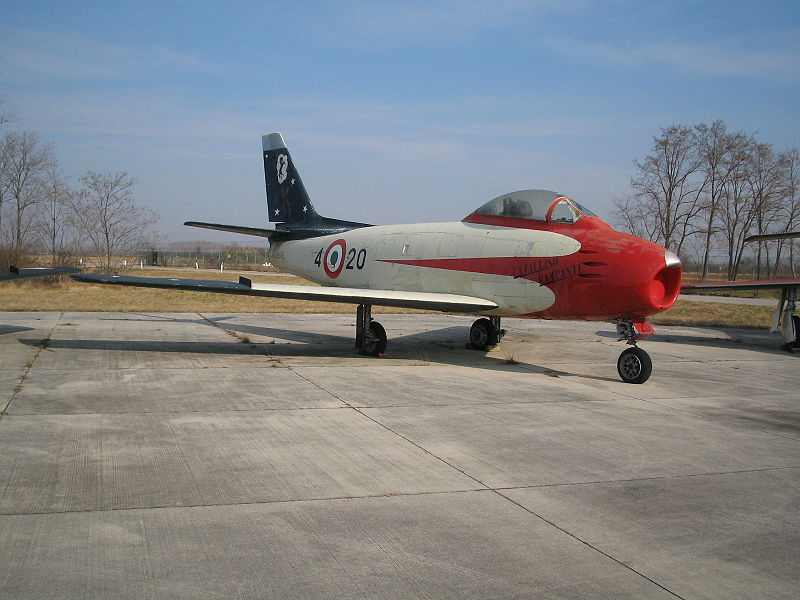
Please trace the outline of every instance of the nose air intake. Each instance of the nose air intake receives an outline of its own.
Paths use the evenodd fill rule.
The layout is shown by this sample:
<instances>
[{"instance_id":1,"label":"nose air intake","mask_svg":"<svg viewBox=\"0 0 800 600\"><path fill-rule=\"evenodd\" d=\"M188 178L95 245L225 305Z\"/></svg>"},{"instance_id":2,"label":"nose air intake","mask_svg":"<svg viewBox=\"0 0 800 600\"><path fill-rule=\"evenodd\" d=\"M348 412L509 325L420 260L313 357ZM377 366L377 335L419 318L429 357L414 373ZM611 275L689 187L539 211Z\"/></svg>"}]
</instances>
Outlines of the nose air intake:
<instances>
[{"instance_id":1,"label":"nose air intake","mask_svg":"<svg viewBox=\"0 0 800 600\"><path fill-rule=\"evenodd\" d=\"M664 310L672 306L678 297L680 290L682 270L682 265L679 257L670 251L666 251L664 256L665 266L655 274L648 287L649 300L657 310Z\"/></svg>"}]
</instances>

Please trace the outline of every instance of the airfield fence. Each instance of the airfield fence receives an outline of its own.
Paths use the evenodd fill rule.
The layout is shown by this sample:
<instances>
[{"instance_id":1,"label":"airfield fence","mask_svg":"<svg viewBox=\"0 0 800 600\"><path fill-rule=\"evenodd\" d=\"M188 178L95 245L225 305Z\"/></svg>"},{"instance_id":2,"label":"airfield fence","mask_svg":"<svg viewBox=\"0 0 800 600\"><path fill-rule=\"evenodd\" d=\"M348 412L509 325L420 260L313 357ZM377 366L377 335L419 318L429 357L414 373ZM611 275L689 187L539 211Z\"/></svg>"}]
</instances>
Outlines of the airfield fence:
<instances>
[{"instance_id":1,"label":"airfield fence","mask_svg":"<svg viewBox=\"0 0 800 600\"><path fill-rule=\"evenodd\" d=\"M193 249L177 249L173 247L165 247L151 248L139 254L139 259L144 265L155 266L176 267L208 269L218 269L222 266L227 269L259 270L269 265L267 255L268 248L262 245L258 246L250 246L238 245L231 247L197 247Z\"/></svg>"}]
</instances>

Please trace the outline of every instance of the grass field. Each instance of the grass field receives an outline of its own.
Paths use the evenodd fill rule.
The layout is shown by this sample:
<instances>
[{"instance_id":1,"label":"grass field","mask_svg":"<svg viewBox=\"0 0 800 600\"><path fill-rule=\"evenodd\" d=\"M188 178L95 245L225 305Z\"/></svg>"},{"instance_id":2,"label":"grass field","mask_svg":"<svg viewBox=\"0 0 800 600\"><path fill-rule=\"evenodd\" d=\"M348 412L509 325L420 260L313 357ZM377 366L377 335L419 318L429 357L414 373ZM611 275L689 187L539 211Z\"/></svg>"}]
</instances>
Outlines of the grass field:
<instances>
[{"instance_id":1,"label":"grass field","mask_svg":"<svg viewBox=\"0 0 800 600\"><path fill-rule=\"evenodd\" d=\"M54 282L48 278L0 283L0 311L111 312L212 312L253 313L355 313L355 307L348 304L302 301L175 290L168 290L79 283L63 277ZM686 301L680 300L673 308L650 318L653 324L739 328L768 328L774 311L771 307ZM197 272L193 270L178 271L158 269L134 269L130 274L138 276L167 277L173 275L181 277L236 281L237 275L231 272ZM253 281L289 284L314 285L300 278L280 276L275 274L248 275ZM406 309L375 307L375 313L420 313L425 311Z\"/></svg>"},{"instance_id":2,"label":"grass field","mask_svg":"<svg viewBox=\"0 0 800 600\"><path fill-rule=\"evenodd\" d=\"M771 325L774 314L774 308L766 306L756 306L710 302L700 302L684 300L679 300L672 308L649 318L654 325L671 325L732 328L751 328L766 329Z\"/></svg>"}]
</instances>

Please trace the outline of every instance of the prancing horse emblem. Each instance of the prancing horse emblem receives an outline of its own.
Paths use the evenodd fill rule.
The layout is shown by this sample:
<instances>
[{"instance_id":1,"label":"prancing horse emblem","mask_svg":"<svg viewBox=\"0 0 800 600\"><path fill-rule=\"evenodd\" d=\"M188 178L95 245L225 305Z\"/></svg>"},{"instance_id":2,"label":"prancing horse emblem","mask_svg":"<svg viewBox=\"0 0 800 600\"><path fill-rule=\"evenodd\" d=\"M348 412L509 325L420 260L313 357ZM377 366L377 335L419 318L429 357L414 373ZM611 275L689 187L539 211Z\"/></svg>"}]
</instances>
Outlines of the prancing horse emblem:
<instances>
[{"instance_id":1,"label":"prancing horse emblem","mask_svg":"<svg viewBox=\"0 0 800 600\"><path fill-rule=\"evenodd\" d=\"M277 162L277 180L280 185L286 180L288 169L288 159L286 154L279 154Z\"/></svg>"}]
</instances>

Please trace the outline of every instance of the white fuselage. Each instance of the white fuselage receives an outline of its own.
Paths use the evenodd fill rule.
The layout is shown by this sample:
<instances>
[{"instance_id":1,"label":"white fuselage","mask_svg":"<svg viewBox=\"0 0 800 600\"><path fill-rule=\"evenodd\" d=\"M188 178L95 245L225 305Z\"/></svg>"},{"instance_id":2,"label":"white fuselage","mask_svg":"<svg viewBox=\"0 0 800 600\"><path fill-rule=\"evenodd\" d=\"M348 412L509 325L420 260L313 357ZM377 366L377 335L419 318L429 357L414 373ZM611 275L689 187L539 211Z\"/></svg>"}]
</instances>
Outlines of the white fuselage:
<instances>
[{"instance_id":1,"label":"white fuselage","mask_svg":"<svg viewBox=\"0 0 800 600\"><path fill-rule=\"evenodd\" d=\"M454 294L477 297L496 302L499 308L486 314L503 315L527 314L547 309L556 301L553 292L543 285L522 277L458 270L459 260L522 257L537 259L566 256L577 252L582 245L572 237L548 231L510 228L458 222L363 227L335 235L272 243L269 253L271 262L283 270L328 286ZM386 261L432 261L446 261L447 267L400 264Z\"/></svg>"}]
</instances>

